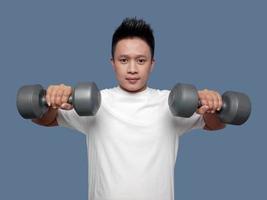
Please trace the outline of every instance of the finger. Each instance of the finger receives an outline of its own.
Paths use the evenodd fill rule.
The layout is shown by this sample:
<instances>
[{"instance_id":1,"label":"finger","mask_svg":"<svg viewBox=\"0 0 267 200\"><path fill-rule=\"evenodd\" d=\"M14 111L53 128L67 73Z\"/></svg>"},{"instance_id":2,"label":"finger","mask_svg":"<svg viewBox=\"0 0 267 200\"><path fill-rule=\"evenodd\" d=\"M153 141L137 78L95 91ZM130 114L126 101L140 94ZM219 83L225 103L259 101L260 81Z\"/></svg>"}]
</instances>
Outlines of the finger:
<instances>
[{"instance_id":1,"label":"finger","mask_svg":"<svg viewBox=\"0 0 267 200\"><path fill-rule=\"evenodd\" d=\"M68 86L64 88L62 99L62 102L66 103L67 101L68 103L68 100L72 93L72 88Z\"/></svg>"},{"instance_id":2,"label":"finger","mask_svg":"<svg viewBox=\"0 0 267 200\"><path fill-rule=\"evenodd\" d=\"M57 87L56 86L52 88L50 99L51 101L51 105L53 108L57 108L56 103L56 97L57 91Z\"/></svg>"},{"instance_id":3,"label":"finger","mask_svg":"<svg viewBox=\"0 0 267 200\"><path fill-rule=\"evenodd\" d=\"M64 103L59 107L65 110L70 110L74 107L72 105L67 103Z\"/></svg>"},{"instance_id":4,"label":"finger","mask_svg":"<svg viewBox=\"0 0 267 200\"><path fill-rule=\"evenodd\" d=\"M213 109L213 104L214 104L212 99L209 97L209 101L208 99L207 103L208 101L207 105L209 109L209 111L212 111Z\"/></svg>"},{"instance_id":5,"label":"finger","mask_svg":"<svg viewBox=\"0 0 267 200\"><path fill-rule=\"evenodd\" d=\"M56 92L55 103L58 107L61 106L62 102L63 91L59 86Z\"/></svg>"},{"instance_id":6,"label":"finger","mask_svg":"<svg viewBox=\"0 0 267 200\"><path fill-rule=\"evenodd\" d=\"M210 91L209 94L209 103L210 113L215 113L218 108L219 102L218 98L217 93L216 91Z\"/></svg>"},{"instance_id":7,"label":"finger","mask_svg":"<svg viewBox=\"0 0 267 200\"><path fill-rule=\"evenodd\" d=\"M207 95L202 91L199 96L199 98L202 106L203 105L207 105L208 103Z\"/></svg>"},{"instance_id":8,"label":"finger","mask_svg":"<svg viewBox=\"0 0 267 200\"><path fill-rule=\"evenodd\" d=\"M212 113L216 113L215 112L218 108L219 104L218 95L217 97L217 92L213 91L212 92L211 94L213 102L212 109Z\"/></svg>"},{"instance_id":9,"label":"finger","mask_svg":"<svg viewBox=\"0 0 267 200\"><path fill-rule=\"evenodd\" d=\"M49 107L50 105L51 107L51 94L54 86L52 85L51 85L47 88L46 95L46 101Z\"/></svg>"},{"instance_id":10,"label":"finger","mask_svg":"<svg viewBox=\"0 0 267 200\"><path fill-rule=\"evenodd\" d=\"M220 109L220 96L218 92L214 91L212 91L210 95L211 95L212 103L211 108L210 106L211 112L212 113L214 113Z\"/></svg>"},{"instance_id":11,"label":"finger","mask_svg":"<svg viewBox=\"0 0 267 200\"><path fill-rule=\"evenodd\" d=\"M66 95L63 94L61 101L63 103L67 103L69 99L69 97L70 96Z\"/></svg>"},{"instance_id":12,"label":"finger","mask_svg":"<svg viewBox=\"0 0 267 200\"><path fill-rule=\"evenodd\" d=\"M209 107L208 111L205 111L209 113L214 113L216 110L218 106L218 98L215 92L215 91L205 89L199 92L199 98L202 105L205 105Z\"/></svg>"},{"instance_id":13,"label":"finger","mask_svg":"<svg viewBox=\"0 0 267 200\"><path fill-rule=\"evenodd\" d=\"M201 106L208 105L208 101L205 99L200 99L201 103Z\"/></svg>"},{"instance_id":14,"label":"finger","mask_svg":"<svg viewBox=\"0 0 267 200\"><path fill-rule=\"evenodd\" d=\"M206 105L203 105L205 106L201 106L198 110L197 113L202 115L206 113L209 109L210 108Z\"/></svg>"},{"instance_id":15,"label":"finger","mask_svg":"<svg viewBox=\"0 0 267 200\"><path fill-rule=\"evenodd\" d=\"M222 100L222 96L218 93L216 93L217 95L218 100L218 104L217 111L221 110L223 104Z\"/></svg>"},{"instance_id":16,"label":"finger","mask_svg":"<svg viewBox=\"0 0 267 200\"><path fill-rule=\"evenodd\" d=\"M213 108L213 113L217 111L219 107L219 103L218 99L215 99L213 103L214 103Z\"/></svg>"},{"instance_id":17,"label":"finger","mask_svg":"<svg viewBox=\"0 0 267 200\"><path fill-rule=\"evenodd\" d=\"M210 99L210 98L208 94L208 90L206 89L202 91L201 92L199 96L201 104L201 106L207 106L208 109L210 106L210 101L209 103ZM201 111L203 109L202 107ZM204 110L205 112L207 111L205 110Z\"/></svg>"},{"instance_id":18,"label":"finger","mask_svg":"<svg viewBox=\"0 0 267 200\"><path fill-rule=\"evenodd\" d=\"M198 97L201 103L204 104L206 103L206 97L205 92L206 94L206 89L198 91Z\"/></svg>"}]
</instances>

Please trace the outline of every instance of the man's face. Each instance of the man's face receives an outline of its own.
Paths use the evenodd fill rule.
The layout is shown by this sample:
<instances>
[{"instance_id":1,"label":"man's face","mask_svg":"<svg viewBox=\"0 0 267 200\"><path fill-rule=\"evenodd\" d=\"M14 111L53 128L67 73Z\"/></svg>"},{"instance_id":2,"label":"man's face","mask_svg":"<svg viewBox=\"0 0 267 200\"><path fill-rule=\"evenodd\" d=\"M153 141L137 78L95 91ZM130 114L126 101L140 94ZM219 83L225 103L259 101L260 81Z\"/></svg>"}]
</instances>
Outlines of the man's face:
<instances>
[{"instance_id":1,"label":"man's face","mask_svg":"<svg viewBox=\"0 0 267 200\"><path fill-rule=\"evenodd\" d=\"M121 88L129 92L138 92L142 91L146 88L149 75L153 68L155 62L152 58L151 52L149 47L147 43L143 40L139 38L135 37L133 38L129 38L120 40L116 45L114 53L114 57L111 61L113 67L116 74L117 79Z\"/></svg>"}]
</instances>

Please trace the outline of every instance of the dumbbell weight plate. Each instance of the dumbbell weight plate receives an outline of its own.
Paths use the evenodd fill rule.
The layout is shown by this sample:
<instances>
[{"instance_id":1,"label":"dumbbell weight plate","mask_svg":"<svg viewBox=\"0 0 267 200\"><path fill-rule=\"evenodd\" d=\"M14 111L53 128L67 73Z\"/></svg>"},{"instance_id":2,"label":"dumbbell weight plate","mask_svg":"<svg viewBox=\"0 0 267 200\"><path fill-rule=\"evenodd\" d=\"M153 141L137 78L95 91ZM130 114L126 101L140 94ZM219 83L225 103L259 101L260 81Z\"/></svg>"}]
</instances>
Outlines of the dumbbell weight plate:
<instances>
[{"instance_id":1,"label":"dumbbell weight plate","mask_svg":"<svg viewBox=\"0 0 267 200\"><path fill-rule=\"evenodd\" d=\"M81 83L79 84L75 87L72 99L72 103L78 115L83 116L91 116L95 115L99 108L100 107L101 99L100 91L99 90L94 82L88 83Z\"/></svg>"},{"instance_id":2,"label":"dumbbell weight plate","mask_svg":"<svg viewBox=\"0 0 267 200\"><path fill-rule=\"evenodd\" d=\"M47 110L48 108L44 106L42 101L41 100L45 93L45 91L41 85L37 84L35 85L28 85L24 86L19 89L17 94L16 103L18 111L23 118L28 119L32 119L41 117Z\"/></svg>"},{"instance_id":3,"label":"dumbbell weight plate","mask_svg":"<svg viewBox=\"0 0 267 200\"><path fill-rule=\"evenodd\" d=\"M196 110L197 110L198 104L198 96L197 89L193 86L194 85L177 83L172 89L169 96L168 101L169 107L171 111L174 116L187 117L185 118L191 117Z\"/></svg>"},{"instance_id":4,"label":"dumbbell weight plate","mask_svg":"<svg viewBox=\"0 0 267 200\"><path fill-rule=\"evenodd\" d=\"M221 121L228 124L239 125L245 123L248 119L250 115L251 111L251 103L249 98L246 94L238 92L230 91L226 91L222 96L223 105L221 110L218 114Z\"/></svg>"}]
</instances>

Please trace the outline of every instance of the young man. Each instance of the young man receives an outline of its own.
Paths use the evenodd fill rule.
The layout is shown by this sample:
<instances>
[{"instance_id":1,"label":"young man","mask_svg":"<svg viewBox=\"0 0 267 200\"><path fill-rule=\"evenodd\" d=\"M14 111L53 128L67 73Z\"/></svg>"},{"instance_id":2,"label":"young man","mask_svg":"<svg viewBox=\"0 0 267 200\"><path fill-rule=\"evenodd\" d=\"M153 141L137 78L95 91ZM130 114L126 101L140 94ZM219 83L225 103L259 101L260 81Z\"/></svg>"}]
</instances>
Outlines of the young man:
<instances>
[{"instance_id":1,"label":"young man","mask_svg":"<svg viewBox=\"0 0 267 200\"><path fill-rule=\"evenodd\" d=\"M216 91L206 90L198 91L199 98L203 106L190 118L173 117L168 106L168 96L170 91L153 89L147 86L147 82L155 63L154 56L154 38L152 29L145 21L134 18L126 18L113 34L112 43L112 56L111 61L119 86L109 89L105 89L101 91L102 103L96 116L84 117L78 116L72 106L66 102L72 91L71 86L59 85L48 86L46 98L50 108L42 118L33 120L35 123L46 126L54 126L59 125L77 130L85 134L87 139L89 171L89 200L174 200L174 171L180 136L191 129L202 128L209 130L217 130L226 126L218 120L215 110L220 110L222 103L221 97Z\"/></svg>"}]
</instances>

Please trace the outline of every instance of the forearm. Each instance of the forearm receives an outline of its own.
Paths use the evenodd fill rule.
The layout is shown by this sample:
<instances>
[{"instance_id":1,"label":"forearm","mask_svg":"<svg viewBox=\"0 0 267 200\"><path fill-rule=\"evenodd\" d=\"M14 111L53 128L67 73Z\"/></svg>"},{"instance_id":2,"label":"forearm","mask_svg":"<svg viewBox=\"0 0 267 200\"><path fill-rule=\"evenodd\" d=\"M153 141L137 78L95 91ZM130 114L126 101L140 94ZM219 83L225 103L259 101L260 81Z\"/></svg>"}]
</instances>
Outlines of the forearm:
<instances>
[{"instance_id":1,"label":"forearm","mask_svg":"<svg viewBox=\"0 0 267 200\"><path fill-rule=\"evenodd\" d=\"M222 123L219 118L217 114L215 113L216 114L209 113L205 113L203 116L205 122L205 126L204 129L207 130L217 130L225 128L226 124Z\"/></svg>"},{"instance_id":2,"label":"forearm","mask_svg":"<svg viewBox=\"0 0 267 200\"><path fill-rule=\"evenodd\" d=\"M32 119L32 123L33 122L39 125L46 126L55 126L59 125L57 123L56 117L57 118L58 109L54 109L51 107L49 107L49 110L40 118L36 119Z\"/></svg>"}]
</instances>

